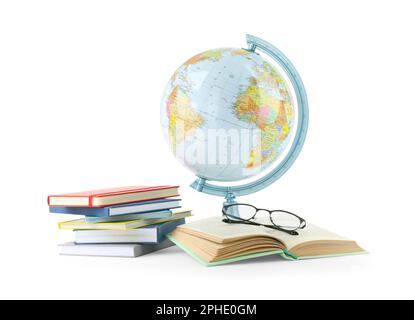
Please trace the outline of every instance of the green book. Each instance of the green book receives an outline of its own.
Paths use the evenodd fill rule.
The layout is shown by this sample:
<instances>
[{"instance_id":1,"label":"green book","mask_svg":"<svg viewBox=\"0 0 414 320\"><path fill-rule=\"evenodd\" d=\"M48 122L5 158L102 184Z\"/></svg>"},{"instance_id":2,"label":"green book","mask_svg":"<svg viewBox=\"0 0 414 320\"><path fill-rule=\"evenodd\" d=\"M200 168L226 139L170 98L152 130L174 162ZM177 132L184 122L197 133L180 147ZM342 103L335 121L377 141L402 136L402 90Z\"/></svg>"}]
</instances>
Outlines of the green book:
<instances>
[{"instance_id":1,"label":"green book","mask_svg":"<svg viewBox=\"0 0 414 320\"><path fill-rule=\"evenodd\" d=\"M359 254L367 253L356 242L311 224L307 224L306 228L298 231L300 235L294 236L271 228L242 224L229 224L222 222L222 216L204 219L178 226L168 237L179 247L202 264L208 266L212 266L264 256L276 254L290 260L296 260Z\"/></svg>"}]
</instances>

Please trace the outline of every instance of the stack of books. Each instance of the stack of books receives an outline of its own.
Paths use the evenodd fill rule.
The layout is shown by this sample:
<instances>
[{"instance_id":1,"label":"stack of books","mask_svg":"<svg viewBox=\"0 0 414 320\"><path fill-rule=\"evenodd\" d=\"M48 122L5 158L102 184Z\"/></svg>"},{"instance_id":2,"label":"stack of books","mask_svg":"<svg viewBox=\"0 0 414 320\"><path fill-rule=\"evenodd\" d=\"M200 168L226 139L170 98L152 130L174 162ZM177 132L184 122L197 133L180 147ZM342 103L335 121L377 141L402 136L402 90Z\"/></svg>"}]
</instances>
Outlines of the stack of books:
<instances>
[{"instance_id":1,"label":"stack of books","mask_svg":"<svg viewBox=\"0 0 414 320\"><path fill-rule=\"evenodd\" d=\"M169 247L174 244L165 237L178 226L185 223L185 218L191 215L191 210L181 210L178 194L178 186L139 187L135 186L55 195L50 195L48 199L49 211L53 213L83 215L85 218L59 222L59 228L65 230L73 230L75 238L74 242L65 243L60 245L60 253L66 255L112 256L123 257L135 257Z\"/></svg>"}]
</instances>

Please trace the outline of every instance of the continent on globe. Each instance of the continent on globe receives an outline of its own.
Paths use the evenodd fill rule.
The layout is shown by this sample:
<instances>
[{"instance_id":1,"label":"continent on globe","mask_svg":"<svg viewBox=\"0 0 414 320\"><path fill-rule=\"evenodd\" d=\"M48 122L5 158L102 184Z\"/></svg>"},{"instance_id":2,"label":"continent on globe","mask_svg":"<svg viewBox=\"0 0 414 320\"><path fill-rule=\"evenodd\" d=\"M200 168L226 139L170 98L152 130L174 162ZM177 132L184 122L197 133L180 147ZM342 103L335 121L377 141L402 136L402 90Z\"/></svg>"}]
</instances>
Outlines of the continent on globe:
<instances>
[{"instance_id":1,"label":"continent on globe","mask_svg":"<svg viewBox=\"0 0 414 320\"><path fill-rule=\"evenodd\" d=\"M174 74L166 86L161 105L161 121L163 130L171 148L178 159L198 176L203 178L220 181L238 181L254 175L266 169L280 157L291 139L295 120L295 114L291 95L287 83L278 70L256 53L243 49L223 48L203 52L186 61Z\"/></svg>"},{"instance_id":2,"label":"continent on globe","mask_svg":"<svg viewBox=\"0 0 414 320\"><path fill-rule=\"evenodd\" d=\"M267 162L272 162L277 158L280 146L285 140L289 136L290 130L288 115L292 119L293 110L287 90L283 81L275 70L266 62L264 70L257 70L258 77L251 77L249 86L238 98L234 106L236 116L241 120L246 122L253 123L261 130L260 143L255 148L250 151L247 168L253 168L259 165L260 166ZM272 93L272 88L279 88L285 100L276 99Z\"/></svg>"},{"instance_id":3,"label":"continent on globe","mask_svg":"<svg viewBox=\"0 0 414 320\"><path fill-rule=\"evenodd\" d=\"M167 102L167 114L169 121L169 125L168 130L174 152L177 144L183 142L186 136L191 134L196 129L202 125L204 121L203 117L197 113L195 109L192 108L190 99L182 89L178 86L176 86L168 97Z\"/></svg>"}]
</instances>

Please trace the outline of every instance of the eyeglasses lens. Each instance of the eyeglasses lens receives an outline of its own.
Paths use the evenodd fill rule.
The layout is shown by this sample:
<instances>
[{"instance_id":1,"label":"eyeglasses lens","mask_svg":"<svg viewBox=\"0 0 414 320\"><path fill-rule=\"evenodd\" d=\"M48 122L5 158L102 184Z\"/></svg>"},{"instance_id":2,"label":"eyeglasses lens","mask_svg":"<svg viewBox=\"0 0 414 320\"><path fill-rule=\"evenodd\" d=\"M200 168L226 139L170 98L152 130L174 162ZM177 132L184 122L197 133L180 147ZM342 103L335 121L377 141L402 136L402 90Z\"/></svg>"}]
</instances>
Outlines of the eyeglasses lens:
<instances>
[{"instance_id":1,"label":"eyeglasses lens","mask_svg":"<svg viewBox=\"0 0 414 320\"><path fill-rule=\"evenodd\" d=\"M301 225L301 220L297 217L296 216L289 213L277 211L275 211L271 213L271 219L273 223L277 226L282 228L286 230L294 230L298 229Z\"/></svg>"},{"instance_id":2,"label":"eyeglasses lens","mask_svg":"<svg viewBox=\"0 0 414 320\"><path fill-rule=\"evenodd\" d=\"M225 211L229 219L236 218L240 218L244 220L250 220L255 215L256 211L257 210L253 207L248 205L232 205L234 206L229 206Z\"/></svg>"}]
</instances>

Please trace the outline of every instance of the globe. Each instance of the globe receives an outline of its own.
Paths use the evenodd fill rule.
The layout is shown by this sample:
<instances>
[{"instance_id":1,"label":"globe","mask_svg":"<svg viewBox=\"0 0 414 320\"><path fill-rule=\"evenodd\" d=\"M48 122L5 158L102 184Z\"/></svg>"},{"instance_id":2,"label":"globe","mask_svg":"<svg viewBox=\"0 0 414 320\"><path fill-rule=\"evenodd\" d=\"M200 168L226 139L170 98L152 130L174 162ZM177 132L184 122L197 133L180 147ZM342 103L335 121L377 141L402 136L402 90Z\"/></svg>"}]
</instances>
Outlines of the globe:
<instances>
[{"instance_id":1,"label":"globe","mask_svg":"<svg viewBox=\"0 0 414 320\"><path fill-rule=\"evenodd\" d=\"M307 127L307 99L300 77L288 59L277 49L262 39L247 35L249 49L233 48L222 48L205 51L190 58L177 69L167 83L161 102L161 123L164 135L175 157L199 178L192 186L198 190L217 195L224 195L228 198L253 192L265 187L284 174L296 158L303 143ZM250 182L238 187L212 186L205 181L236 182L262 174L268 172L255 183ZM279 69L256 52L256 48L260 48L279 64ZM277 167L270 170L276 162Z\"/></svg>"},{"instance_id":2,"label":"globe","mask_svg":"<svg viewBox=\"0 0 414 320\"><path fill-rule=\"evenodd\" d=\"M276 68L256 53L247 50L235 48L222 48L203 52L187 60L173 75L168 83L163 96L161 107L162 126L171 148L178 159L198 176L211 180L222 181L238 181L255 175L268 168L282 153L291 139L295 120L295 114L287 82Z\"/></svg>"}]
</instances>

